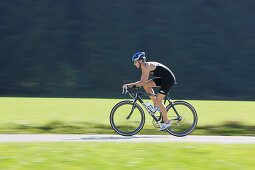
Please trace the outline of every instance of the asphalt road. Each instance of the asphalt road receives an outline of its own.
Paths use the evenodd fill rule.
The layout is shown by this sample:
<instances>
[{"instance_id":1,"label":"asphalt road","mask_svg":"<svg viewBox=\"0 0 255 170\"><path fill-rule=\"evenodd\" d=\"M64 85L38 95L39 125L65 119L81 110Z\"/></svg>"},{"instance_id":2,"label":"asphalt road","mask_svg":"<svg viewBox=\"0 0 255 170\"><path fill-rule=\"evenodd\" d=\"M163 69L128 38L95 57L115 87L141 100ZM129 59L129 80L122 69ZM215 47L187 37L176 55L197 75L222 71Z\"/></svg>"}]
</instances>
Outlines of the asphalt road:
<instances>
[{"instance_id":1,"label":"asphalt road","mask_svg":"<svg viewBox=\"0 0 255 170\"><path fill-rule=\"evenodd\" d=\"M183 142L204 143L227 144L255 144L255 137L241 136L203 136L191 135L183 137L177 137L170 135L137 135L129 137L126 137L118 135L89 135L69 134L0 134L0 143L7 142L138 142L142 143L175 142Z\"/></svg>"}]
</instances>

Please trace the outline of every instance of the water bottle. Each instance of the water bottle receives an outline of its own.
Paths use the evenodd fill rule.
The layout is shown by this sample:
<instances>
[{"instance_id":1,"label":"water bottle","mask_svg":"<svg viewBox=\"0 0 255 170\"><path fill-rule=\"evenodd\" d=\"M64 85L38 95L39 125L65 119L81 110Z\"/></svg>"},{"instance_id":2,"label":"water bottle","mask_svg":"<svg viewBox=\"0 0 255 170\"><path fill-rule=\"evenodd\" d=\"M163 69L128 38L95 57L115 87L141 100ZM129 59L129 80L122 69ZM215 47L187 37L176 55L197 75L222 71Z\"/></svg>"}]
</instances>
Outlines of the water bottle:
<instances>
[{"instance_id":1,"label":"water bottle","mask_svg":"<svg viewBox=\"0 0 255 170\"><path fill-rule=\"evenodd\" d=\"M151 114L154 113L154 107L150 104L151 103L147 101L146 103L147 107Z\"/></svg>"}]
</instances>

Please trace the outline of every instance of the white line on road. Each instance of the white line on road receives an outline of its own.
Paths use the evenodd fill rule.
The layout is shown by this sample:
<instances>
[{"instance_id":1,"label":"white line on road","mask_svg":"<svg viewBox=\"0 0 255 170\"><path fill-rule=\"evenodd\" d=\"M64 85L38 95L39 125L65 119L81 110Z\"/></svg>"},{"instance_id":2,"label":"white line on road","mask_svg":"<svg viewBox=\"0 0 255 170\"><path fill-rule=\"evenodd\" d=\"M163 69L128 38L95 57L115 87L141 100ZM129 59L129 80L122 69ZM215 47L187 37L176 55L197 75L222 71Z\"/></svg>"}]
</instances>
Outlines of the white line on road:
<instances>
[{"instance_id":1,"label":"white line on road","mask_svg":"<svg viewBox=\"0 0 255 170\"><path fill-rule=\"evenodd\" d=\"M89 135L69 134L0 134L0 143L7 142L134 142L151 143L156 142L154 143L163 142L182 142L205 143L228 144L255 144L255 137L247 136L207 136L191 135L183 137L177 137L169 135L138 135L127 137L122 136L118 135Z\"/></svg>"}]
</instances>

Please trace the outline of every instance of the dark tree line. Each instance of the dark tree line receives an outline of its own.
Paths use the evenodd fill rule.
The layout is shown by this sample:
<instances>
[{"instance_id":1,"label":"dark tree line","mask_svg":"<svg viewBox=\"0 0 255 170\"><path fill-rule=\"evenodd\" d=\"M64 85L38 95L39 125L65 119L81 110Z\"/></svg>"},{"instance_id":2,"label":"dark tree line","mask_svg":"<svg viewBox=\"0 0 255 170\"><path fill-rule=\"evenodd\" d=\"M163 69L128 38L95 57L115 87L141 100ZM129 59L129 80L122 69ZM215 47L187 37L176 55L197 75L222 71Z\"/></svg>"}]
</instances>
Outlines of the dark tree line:
<instances>
[{"instance_id":1,"label":"dark tree line","mask_svg":"<svg viewBox=\"0 0 255 170\"><path fill-rule=\"evenodd\" d=\"M100 0L87 1L81 0L64 0L60 1L44 0L5 0L0 2L0 96L24 96L62 96L85 97L117 97L120 93L122 83L139 80L140 76L140 71L136 69L131 61L132 54L138 51L146 51L148 60L158 61L170 67L177 77L178 85L171 90L175 98L255 100L255 19L255 2L251 0L241 1L237 0L225 1L216 0L212 1L196 0L184 1L174 0L170 1L136 0L123 1L111 0L106 1Z\"/></svg>"}]
</instances>

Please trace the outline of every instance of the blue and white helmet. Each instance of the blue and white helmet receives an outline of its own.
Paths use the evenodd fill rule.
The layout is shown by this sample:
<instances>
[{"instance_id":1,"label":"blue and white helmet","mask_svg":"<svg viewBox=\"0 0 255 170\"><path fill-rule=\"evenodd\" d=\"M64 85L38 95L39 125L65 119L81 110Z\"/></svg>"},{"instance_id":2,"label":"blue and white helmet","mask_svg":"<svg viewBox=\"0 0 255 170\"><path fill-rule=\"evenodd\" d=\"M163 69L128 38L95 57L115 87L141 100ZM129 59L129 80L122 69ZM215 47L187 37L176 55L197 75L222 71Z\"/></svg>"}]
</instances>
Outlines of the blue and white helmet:
<instances>
[{"instance_id":1,"label":"blue and white helmet","mask_svg":"<svg viewBox=\"0 0 255 170\"><path fill-rule=\"evenodd\" d=\"M145 52L139 52L135 53L132 57L132 61L135 61L141 59L145 59L146 57L145 56Z\"/></svg>"}]
</instances>

